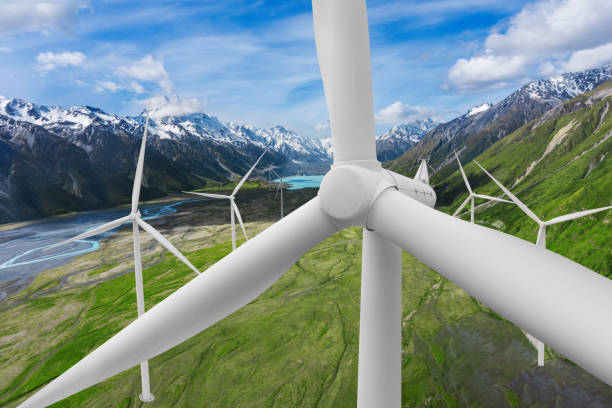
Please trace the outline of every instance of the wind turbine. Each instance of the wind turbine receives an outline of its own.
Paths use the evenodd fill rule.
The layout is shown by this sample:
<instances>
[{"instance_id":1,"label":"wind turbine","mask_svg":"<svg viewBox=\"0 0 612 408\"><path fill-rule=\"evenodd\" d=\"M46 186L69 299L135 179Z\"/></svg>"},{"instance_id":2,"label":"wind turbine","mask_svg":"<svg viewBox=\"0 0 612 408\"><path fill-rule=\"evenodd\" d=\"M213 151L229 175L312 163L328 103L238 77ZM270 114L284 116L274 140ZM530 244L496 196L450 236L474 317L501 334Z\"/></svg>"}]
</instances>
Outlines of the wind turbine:
<instances>
[{"instance_id":1,"label":"wind turbine","mask_svg":"<svg viewBox=\"0 0 612 408\"><path fill-rule=\"evenodd\" d=\"M475 160L473 161L486 173L523 212L538 224L539 228L536 242L536 246L539 248L546 249L546 227L551 225L579 218L592 214L611 209L612 206L608 206L595 209L585 210L556 217L544 222L520 200L514 195L502 184L486 170ZM529 339L536 348L538 352L538 366L544 366L544 354L545 352L544 343L533 336L525 333Z\"/></svg>"},{"instance_id":2,"label":"wind turbine","mask_svg":"<svg viewBox=\"0 0 612 408\"><path fill-rule=\"evenodd\" d=\"M466 199L455 212L452 216L456 216L465 206L469 202L471 203L470 216L470 222L474 224L474 198L480 198L491 201L496 201L501 202L512 203L512 201L486 195L474 193L469 183L460 161L456 152L455 151L455 155L465 184L468 190L469 194Z\"/></svg>"},{"instance_id":3,"label":"wind turbine","mask_svg":"<svg viewBox=\"0 0 612 408\"><path fill-rule=\"evenodd\" d=\"M219 199L228 199L230 203L231 224L232 242L232 249L236 250L236 237L235 216L238 220L245 238L248 242L248 237L242 220L241 215L235 202L235 196L243 185L266 152L265 149L264 151L253 165L239 182L230 195L225 195L208 193L194 192L183 192L185 193L199 195L205 197Z\"/></svg>"},{"instance_id":4,"label":"wind turbine","mask_svg":"<svg viewBox=\"0 0 612 408\"><path fill-rule=\"evenodd\" d=\"M283 192L283 181L281 176L275 171L274 172L279 179L280 183L278 185L275 195L275 200L280 190L280 218L282 219L284 216Z\"/></svg>"},{"instance_id":5,"label":"wind turbine","mask_svg":"<svg viewBox=\"0 0 612 408\"><path fill-rule=\"evenodd\" d=\"M148 233L165 248L173 254L184 263L198 275L200 274L197 268L190 263L182 254L179 250L172 245L166 238L153 227L142 219L138 207L142 178L149 118L149 110L147 110L144 132L135 174L132 195L131 211L129 215L96 227L74 237L47 247L46 250L103 233L118 227L127 222L132 222L133 232L133 240L134 262L135 277L137 301L137 311L139 318L145 313L142 270L141 250L139 232L139 227L143 228ZM154 397L150 390L148 359L144 359L140 361L141 371L142 392L139 396L142 402L150 402L154 400Z\"/></svg>"},{"instance_id":6,"label":"wind turbine","mask_svg":"<svg viewBox=\"0 0 612 408\"><path fill-rule=\"evenodd\" d=\"M202 274L177 290L22 403L21 408L46 406L82 390L176 346L249 303L277 280L306 252L337 231L350 226L363 226L362 273L357 404L359 408L397 408L401 406L401 248L410 253L507 319L537 335L560 352L607 383L612 385L612 330L609 313L612 308L612 280L550 251L544 251L521 239L455 218L434 209L435 193L429 185L383 169L376 157L369 43L365 0L313 0L314 28L318 57L329 111L335 163L323 180L317 196L229 254ZM545 283L549 290L540 291Z\"/></svg>"}]
</instances>

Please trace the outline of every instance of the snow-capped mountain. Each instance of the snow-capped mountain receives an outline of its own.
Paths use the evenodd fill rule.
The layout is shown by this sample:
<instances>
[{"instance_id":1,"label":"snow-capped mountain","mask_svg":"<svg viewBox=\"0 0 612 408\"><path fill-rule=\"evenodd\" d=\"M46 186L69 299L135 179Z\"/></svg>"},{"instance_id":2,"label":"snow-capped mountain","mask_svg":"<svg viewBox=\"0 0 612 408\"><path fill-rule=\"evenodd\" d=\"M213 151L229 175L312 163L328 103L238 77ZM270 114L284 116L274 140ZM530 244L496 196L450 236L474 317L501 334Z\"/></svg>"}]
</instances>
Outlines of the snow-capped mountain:
<instances>
[{"instance_id":1,"label":"snow-capped mountain","mask_svg":"<svg viewBox=\"0 0 612 408\"><path fill-rule=\"evenodd\" d=\"M499 102L493 105L487 103L470 108L467 113L437 127L430 132L417 144L418 148L411 149L391 164L391 168L398 170L411 167L423 156L430 156L430 162L435 168L439 169L454 161L454 151L460 152L462 162L467 163L495 142L551 109L576 96L589 91L606 81L612 79L612 65L606 65L601 67L580 72L568 73L544 79L531 81Z\"/></svg>"},{"instance_id":2,"label":"snow-capped mountain","mask_svg":"<svg viewBox=\"0 0 612 408\"><path fill-rule=\"evenodd\" d=\"M608 64L598 68L587 70L582 72L566 73L546 79L535 80L530 82L521 88L520 92L527 93L530 98L548 100L552 99L563 100L567 100L594 89L599 84L611 78L612 78L612 65Z\"/></svg>"},{"instance_id":3,"label":"snow-capped mountain","mask_svg":"<svg viewBox=\"0 0 612 408\"><path fill-rule=\"evenodd\" d=\"M44 216L64 210L83 210L108 206L128 199L132 176L144 127L144 117L122 117L88 106L65 109L57 106L45 106L19 99L2 99L0 101L0 222ZM178 191L205 186L208 180L223 181L244 173L264 150L268 151L259 167L274 166L280 174L300 172L325 172L330 166L330 157L320 141L301 136L281 126L263 129L252 126L221 122L216 117L202 113L179 116L151 117L149 124L150 136L147 141L147 163L144 175L143 198L151 198L172 191Z\"/></svg>"},{"instance_id":4,"label":"snow-capped mountain","mask_svg":"<svg viewBox=\"0 0 612 408\"><path fill-rule=\"evenodd\" d=\"M150 119L149 133L159 138L178 141L188 139L230 144L239 147L253 145L280 153L289 160L300 164L329 161L327 153L319 140L301 136L281 126L277 126L267 129L262 129L249 125L241 125L231 122L226 124L213 117L202 112L181 116L170 116L157 119ZM113 130L119 129L136 132L144 125L144 117L122 117L104 112L94 107L74 107L66 109L56 106L49 107L35 104L21 99L0 99L0 126L9 122L26 122L40 126L53 133L70 139L92 127L97 127ZM82 146L88 151L91 146Z\"/></svg>"},{"instance_id":5,"label":"snow-capped mountain","mask_svg":"<svg viewBox=\"0 0 612 408\"><path fill-rule=\"evenodd\" d=\"M392 160L402 155L407 150L419 141L428 132L439 124L430 118L424 120L417 120L404 124L395 125L391 129L384 133L376 136L376 141L377 159L382 162ZM319 140L324 149L328 157L332 157L332 142L331 137Z\"/></svg>"},{"instance_id":6,"label":"snow-capped mountain","mask_svg":"<svg viewBox=\"0 0 612 408\"><path fill-rule=\"evenodd\" d=\"M418 120L405 124L396 125L386 132L376 137L377 158L381 161L385 161L392 160L400 156L407 150L422 139L425 134L439 124L430 119Z\"/></svg>"}]
</instances>

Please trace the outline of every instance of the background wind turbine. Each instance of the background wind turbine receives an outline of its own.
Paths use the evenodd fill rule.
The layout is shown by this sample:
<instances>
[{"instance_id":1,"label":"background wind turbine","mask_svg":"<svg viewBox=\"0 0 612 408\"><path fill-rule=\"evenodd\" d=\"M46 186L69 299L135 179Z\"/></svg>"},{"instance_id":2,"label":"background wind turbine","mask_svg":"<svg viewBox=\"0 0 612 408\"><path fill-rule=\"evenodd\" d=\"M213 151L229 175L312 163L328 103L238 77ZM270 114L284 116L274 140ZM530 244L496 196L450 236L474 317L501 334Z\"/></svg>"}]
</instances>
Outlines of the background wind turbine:
<instances>
[{"instance_id":1,"label":"background wind turbine","mask_svg":"<svg viewBox=\"0 0 612 408\"><path fill-rule=\"evenodd\" d=\"M341 229L353 226L363 227L362 271L357 400L358 408L399 408L401 404L401 385L402 357L401 248L410 253L507 319L537 335L557 350L607 383L612 385L612 330L609 313L612 308L612 280L550 251L544 251L525 241L496 230L465 222L434 209L435 191L426 184L383 169L376 159L370 52L365 0L313 0L314 29L317 52L330 119L334 164L323 180L317 196L210 267L207 271L177 290L22 403L20 408L47 406L161 353L188 339L249 303L274 283L307 251ZM547 284L546 293L539 289Z\"/></svg>"},{"instance_id":2,"label":"background wind turbine","mask_svg":"<svg viewBox=\"0 0 612 408\"><path fill-rule=\"evenodd\" d=\"M255 168L266 152L264 149L264 151L253 165L239 182L230 195L195 192L184 192L186 193L198 195L205 197L219 199L228 199L230 203L231 224L232 244L232 249L236 250L236 237L235 216L238 220L246 241L248 241L248 237L242 220L241 215L235 202L235 196Z\"/></svg>"},{"instance_id":3,"label":"background wind turbine","mask_svg":"<svg viewBox=\"0 0 612 408\"><path fill-rule=\"evenodd\" d=\"M455 212L452 216L456 216L464 207L469 201L471 203L470 216L470 222L474 224L474 198L481 198L486 200L495 201L501 202L512 203L512 201L486 195L474 193L469 183L460 161L456 152L455 151L455 155L465 184L468 190L469 194L466 199Z\"/></svg>"},{"instance_id":4,"label":"background wind turbine","mask_svg":"<svg viewBox=\"0 0 612 408\"><path fill-rule=\"evenodd\" d=\"M592 214L611 209L612 206L603 207L595 209L581 211L560 216L551 219L547 221L543 221L534 213L520 200L486 170L474 159L474 163L478 165L504 192L523 212L538 224L539 228L536 242L536 246L543 249L546 249L546 227L555 224L583 217ZM536 348L538 352L538 365L543 367L544 363L545 346L544 343L533 336L526 333L525 334Z\"/></svg>"},{"instance_id":5,"label":"background wind turbine","mask_svg":"<svg viewBox=\"0 0 612 408\"><path fill-rule=\"evenodd\" d=\"M141 188L149 118L149 110L147 110L144 132L141 144L134 180L132 195L131 211L129 215L94 228L67 240L57 243L46 248L46 250L79 240L100 234L118 227L126 222L132 222L133 230L133 239L134 261L137 302L137 312L139 317L145 313L144 302L141 251L139 232L139 225L165 248L173 254L197 274L200 274L197 268L190 263L166 238L153 227L142 219L138 207L140 190ZM154 401L154 397L150 390L148 360L144 360L140 363L141 367L141 372L142 392L139 397L144 402Z\"/></svg>"},{"instance_id":6,"label":"background wind turbine","mask_svg":"<svg viewBox=\"0 0 612 408\"><path fill-rule=\"evenodd\" d=\"M276 172L274 170L275 167L273 164L263 169L264 173L266 173L267 171L268 177L268 188L270 192L271 190L271 172L272 174L273 170L276 175Z\"/></svg>"},{"instance_id":7,"label":"background wind turbine","mask_svg":"<svg viewBox=\"0 0 612 408\"><path fill-rule=\"evenodd\" d=\"M275 200L280 190L280 218L282 219L284 216L283 192L283 180L281 176L275 171L274 172L278 178L279 176L279 182L275 195Z\"/></svg>"}]
</instances>

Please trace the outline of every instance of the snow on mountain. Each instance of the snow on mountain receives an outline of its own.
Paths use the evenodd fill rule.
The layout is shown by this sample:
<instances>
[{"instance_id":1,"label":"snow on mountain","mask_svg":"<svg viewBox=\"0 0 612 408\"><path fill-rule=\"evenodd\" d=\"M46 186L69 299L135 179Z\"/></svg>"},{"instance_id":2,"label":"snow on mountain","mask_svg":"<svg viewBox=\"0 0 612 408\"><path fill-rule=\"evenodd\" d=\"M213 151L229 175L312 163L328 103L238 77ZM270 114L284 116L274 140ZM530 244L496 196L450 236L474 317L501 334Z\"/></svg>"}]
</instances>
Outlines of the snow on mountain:
<instances>
[{"instance_id":1,"label":"snow on mountain","mask_svg":"<svg viewBox=\"0 0 612 408\"><path fill-rule=\"evenodd\" d=\"M520 90L527 94L533 99L541 99L548 100L552 99L565 100L570 99L591 90L604 81L612 78L612 65L608 64L601 67L580 72L566 73L548 78L532 81L527 84Z\"/></svg>"},{"instance_id":2,"label":"snow on mountain","mask_svg":"<svg viewBox=\"0 0 612 408\"><path fill-rule=\"evenodd\" d=\"M73 107L67 110L57 106L53 106L49 107L29 102L22 99L0 99L0 115L18 121L32 123L40 126L47 127L59 125L69 127L76 130L81 130L91 125L96 121L113 125L119 122L120 118L115 115L110 115L96 108L88 107ZM0 116L0 120L4 119Z\"/></svg>"},{"instance_id":3,"label":"snow on mountain","mask_svg":"<svg viewBox=\"0 0 612 408\"><path fill-rule=\"evenodd\" d=\"M425 120L417 120L404 124L395 125L391 129L384 133L376 136L377 159L381 161L386 161L394 159L398 157L415 144L428 132L440 124L429 118ZM323 149L326 153L328 157L332 157L332 142L331 138L326 138L319 141Z\"/></svg>"},{"instance_id":4,"label":"snow on mountain","mask_svg":"<svg viewBox=\"0 0 612 408\"><path fill-rule=\"evenodd\" d=\"M188 139L205 142L228 144L237 148L253 145L279 153L295 163L324 162L331 160L327 150L318 140L302 136L281 126L277 126L267 129L262 129L249 125L241 125L231 122L225 124L213 116L202 113L194 113L183 116L169 116L155 119L151 118L149 122L149 133L159 138L178 141ZM144 125L144 117L123 117L106 113L99 109L87 106L65 109L58 106L49 107L32 103L21 99L0 99L0 125L9 125L16 122L26 122L40 126L53 133L72 140L92 127L100 128L110 131L120 129L132 134L140 134L137 130ZM81 147L90 151L91 147L81 143Z\"/></svg>"},{"instance_id":5,"label":"snow on mountain","mask_svg":"<svg viewBox=\"0 0 612 408\"><path fill-rule=\"evenodd\" d=\"M448 122L441 124L427 134L419 143L418 149L411 149L390 167L396 170L408 168L424 156L429 157L431 165L438 169L455 162L454 151L462 152L461 159L465 164L481 153L490 145L553 108L576 96L593 89L612 77L612 65L608 65L580 72L566 73L546 79L531 81L502 100L492 106L488 104L477 105L464 114Z\"/></svg>"},{"instance_id":6,"label":"snow on mountain","mask_svg":"<svg viewBox=\"0 0 612 408\"><path fill-rule=\"evenodd\" d=\"M474 106L469 109L465 115L468 116L472 116L474 115L485 111L492 107L494 105L491 103L485 103L480 105Z\"/></svg>"},{"instance_id":7,"label":"snow on mountain","mask_svg":"<svg viewBox=\"0 0 612 408\"><path fill-rule=\"evenodd\" d=\"M430 119L418 120L405 124L396 125L388 131L376 137L376 142L377 156L380 161L385 161L392 160L400 156L407 150L423 138L423 136L439 124Z\"/></svg>"}]
</instances>

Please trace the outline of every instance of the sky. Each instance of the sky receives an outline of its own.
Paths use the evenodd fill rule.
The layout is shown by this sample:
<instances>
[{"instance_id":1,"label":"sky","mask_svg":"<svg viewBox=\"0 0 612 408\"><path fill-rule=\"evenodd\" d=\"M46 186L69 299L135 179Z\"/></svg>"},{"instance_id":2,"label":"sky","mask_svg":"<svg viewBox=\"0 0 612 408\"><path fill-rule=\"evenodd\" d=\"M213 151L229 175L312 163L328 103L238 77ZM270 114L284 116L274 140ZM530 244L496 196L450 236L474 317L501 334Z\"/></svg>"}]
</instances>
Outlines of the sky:
<instances>
[{"instance_id":1,"label":"sky","mask_svg":"<svg viewBox=\"0 0 612 408\"><path fill-rule=\"evenodd\" d=\"M202 111L228 121L266 127L279 124L311 137L329 137L328 115L317 62L310 1L298 0L218 0L168 1L146 0L0 0L0 95L8 98L19 97L40 104L65 106L88 105L121 115L137 115L149 104L158 109L158 114L183 114ZM367 0L372 65L376 130L380 134L393 125L419 119L449 120L467 111L472 106L500 100L530 80L595 67L612 61L612 0L547 0L535 1L445 0L420 1L402 0Z\"/></svg>"}]
</instances>

